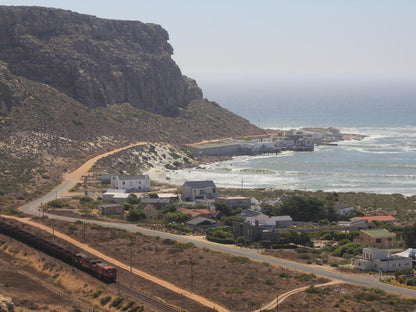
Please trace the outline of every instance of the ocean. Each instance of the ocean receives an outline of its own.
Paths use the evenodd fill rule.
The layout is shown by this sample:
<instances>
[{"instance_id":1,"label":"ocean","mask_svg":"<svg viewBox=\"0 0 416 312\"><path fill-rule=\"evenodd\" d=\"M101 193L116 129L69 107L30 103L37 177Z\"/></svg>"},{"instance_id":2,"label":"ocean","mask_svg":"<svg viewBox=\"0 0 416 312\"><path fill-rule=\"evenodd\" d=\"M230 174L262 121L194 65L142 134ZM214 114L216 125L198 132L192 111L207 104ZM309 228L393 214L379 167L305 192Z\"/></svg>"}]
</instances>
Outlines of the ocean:
<instances>
[{"instance_id":1,"label":"ocean","mask_svg":"<svg viewBox=\"0 0 416 312\"><path fill-rule=\"evenodd\" d=\"M317 191L360 192L392 194L397 193L408 196L416 195L416 91L413 86L404 84L375 83L283 84L263 83L258 85L239 83L214 83L204 86L205 96L263 128L284 129L306 127L335 127L346 133L354 133L367 135L362 141L339 141L337 146L317 146L314 152L284 152L277 155L241 156L235 157L231 160L205 165L200 168L174 171L169 172L170 180L177 185L190 180L213 180L219 187L290 189Z\"/></svg>"}]
</instances>

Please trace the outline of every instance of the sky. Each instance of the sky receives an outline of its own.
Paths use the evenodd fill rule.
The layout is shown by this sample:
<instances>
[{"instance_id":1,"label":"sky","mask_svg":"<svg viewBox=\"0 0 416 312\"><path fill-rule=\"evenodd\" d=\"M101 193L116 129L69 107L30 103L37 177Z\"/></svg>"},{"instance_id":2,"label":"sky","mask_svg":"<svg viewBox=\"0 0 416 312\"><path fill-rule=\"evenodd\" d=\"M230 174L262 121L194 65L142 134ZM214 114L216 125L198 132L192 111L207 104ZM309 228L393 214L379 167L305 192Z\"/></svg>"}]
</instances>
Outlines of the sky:
<instances>
[{"instance_id":1,"label":"sky","mask_svg":"<svg viewBox=\"0 0 416 312\"><path fill-rule=\"evenodd\" d=\"M33 5L60 8L93 15L104 18L134 20L162 25L170 35L170 43L174 49L173 58L184 74L195 79L199 82L249 80L353 80L390 81L416 83L416 1L412 0L286 0L208 0L120 0L116 1L94 0L85 1L75 0L50 0L44 1L16 0L12 1L0 0L1 5Z\"/></svg>"}]
</instances>

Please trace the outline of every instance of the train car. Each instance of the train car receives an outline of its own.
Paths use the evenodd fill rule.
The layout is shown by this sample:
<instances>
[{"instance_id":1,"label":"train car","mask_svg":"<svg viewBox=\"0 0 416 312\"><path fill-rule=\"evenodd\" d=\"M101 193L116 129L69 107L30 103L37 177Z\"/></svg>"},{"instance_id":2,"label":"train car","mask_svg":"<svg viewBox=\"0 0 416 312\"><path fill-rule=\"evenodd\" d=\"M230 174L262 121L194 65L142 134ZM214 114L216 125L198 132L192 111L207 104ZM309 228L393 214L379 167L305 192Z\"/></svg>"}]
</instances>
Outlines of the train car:
<instances>
[{"instance_id":1,"label":"train car","mask_svg":"<svg viewBox=\"0 0 416 312\"><path fill-rule=\"evenodd\" d=\"M74 253L71 251L23 230L0 221L0 233L4 234L20 241L28 245L62 261L70 265L75 266L87 272L97 278L106 282L116 282L117 276L117 268L103 262L99 259L92 258L81 253Z\"/></svg>"},{"instance_id":2,"label":"train car","mask_svg":"<svg viewBox=\"0 0 416 312\"><path fill-rule=\"evenodd\" d=\"M116 282L117 272L116 268L108 264L103 262L99 259L92 258L81 253L77 253L74 258L74 262L77 267L86 271L97 278L107 282Z\"/></svg>"}]
</instances>

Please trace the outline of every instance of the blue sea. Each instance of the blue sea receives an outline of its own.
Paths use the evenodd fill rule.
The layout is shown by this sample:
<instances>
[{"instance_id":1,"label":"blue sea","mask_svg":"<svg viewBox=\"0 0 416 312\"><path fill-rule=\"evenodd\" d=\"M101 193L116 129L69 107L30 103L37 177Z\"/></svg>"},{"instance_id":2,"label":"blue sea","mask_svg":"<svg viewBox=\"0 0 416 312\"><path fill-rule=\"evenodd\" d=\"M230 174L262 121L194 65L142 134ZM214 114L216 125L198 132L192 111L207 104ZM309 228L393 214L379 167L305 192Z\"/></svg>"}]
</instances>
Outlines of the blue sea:
<instances>
[{"instance_id":1,"label":"blue sea","mask_svg":"<svg viewBox=\"0 0 416 312\"><path fill-rule=\"evenodd\" d=\"M235 157L231 160L205 165L197 169L182 170L168 172L174 183L180 184L187 180L213 180L218 186L231 187L336 191L340 192L399 193L407 196L416 195L416 88L410 84L381 82L316 82L308 83L268 82L258 83L229 81L222 83L206 83L202 86L207 98L236 113L262 128L284 129L306 127L335 127L346 133L354 133L366 135L363 140L338 142L338 146L317 146L314 152L286 152L276 155L242 156Z\"/></svg>"}]
</instances>

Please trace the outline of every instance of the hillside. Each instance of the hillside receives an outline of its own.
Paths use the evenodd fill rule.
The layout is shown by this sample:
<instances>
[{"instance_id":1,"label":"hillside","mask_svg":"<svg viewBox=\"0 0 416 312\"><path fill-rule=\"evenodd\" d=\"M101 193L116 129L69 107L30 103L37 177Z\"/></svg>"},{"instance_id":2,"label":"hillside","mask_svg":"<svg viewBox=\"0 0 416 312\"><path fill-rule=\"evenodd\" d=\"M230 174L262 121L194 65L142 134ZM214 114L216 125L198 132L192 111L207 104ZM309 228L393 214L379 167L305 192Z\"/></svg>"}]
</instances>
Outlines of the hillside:
<instances>
[{"instance_id":1,"label":"hillside","mask_svg":"<svg viewBox=\"0 0 416 312\"><path fill-rule=\"evenodd\" d=\"M183 76L171 57L172 49L167 42L167 32L157 25L134 22L112 21L61 10L35 7L10 7L0 6L0 109L0 191L1 207L15 206L44 192L60 181L62 173L73 168L87 158L114 147L137 141L164 142L178 144L216 138L264 133L261 129L215 103L202 98L202 93L193 80Z\"/></svg>"}]
</instances>

